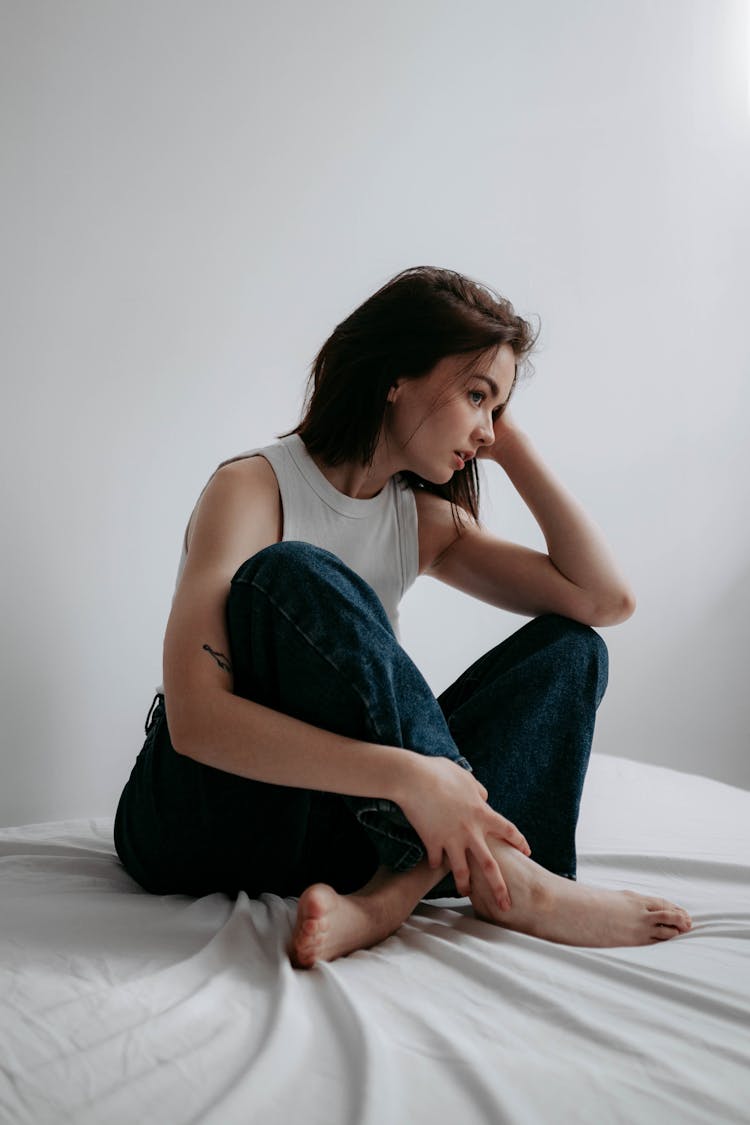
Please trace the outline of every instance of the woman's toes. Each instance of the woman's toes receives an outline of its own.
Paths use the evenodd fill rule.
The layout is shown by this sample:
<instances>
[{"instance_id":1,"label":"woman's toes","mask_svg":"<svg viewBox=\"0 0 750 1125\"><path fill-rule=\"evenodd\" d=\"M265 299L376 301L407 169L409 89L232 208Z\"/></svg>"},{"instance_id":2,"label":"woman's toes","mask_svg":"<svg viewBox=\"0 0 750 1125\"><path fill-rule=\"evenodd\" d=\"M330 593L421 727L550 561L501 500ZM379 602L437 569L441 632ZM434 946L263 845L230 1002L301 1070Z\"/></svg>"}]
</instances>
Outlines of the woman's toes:
<instances>
[{"instance_id":1,"label":"woman's toes","mask_svg":"<svg viewBox=\"0 0 750 1125\"><path fill-rule=\"evenodd\" d=\"M689 927L688 922L680 911L673 909L667 909L663 910L654 910L649 912L650 920L657 925L672 927L680 931L686 931Z\"/></svg>"},{"instance_id":2,"label":"woman's toes","mask_svg":"<svg viewBox=\"0 0 750 1125\"><path fill-rule=\"evenodd\" d=\"M664 899L648 898L645 902L650 918L657 922L676 926L681 929L690 928L692 923L690 916L684 909Z\"/></svg>"}]
</instances>

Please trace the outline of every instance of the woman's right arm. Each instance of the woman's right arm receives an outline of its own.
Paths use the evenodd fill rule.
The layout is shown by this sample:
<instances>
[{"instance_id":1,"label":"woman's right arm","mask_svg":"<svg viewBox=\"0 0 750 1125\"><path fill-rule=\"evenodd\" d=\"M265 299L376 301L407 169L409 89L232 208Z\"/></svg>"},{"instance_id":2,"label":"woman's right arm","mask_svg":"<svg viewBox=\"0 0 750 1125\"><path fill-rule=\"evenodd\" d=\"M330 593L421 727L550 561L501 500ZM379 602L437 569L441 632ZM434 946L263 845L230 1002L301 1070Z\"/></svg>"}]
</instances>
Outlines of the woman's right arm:
<instances>
[{"instance_id":1,"label":"woman's right arm","mask_svg":"<svg viewBox=\"0 0 750 1125\"><path fill-rule=\"evenodd\" d=\"M358 796L388 798L401 807L425 845L432 867L439 867L445 850L460 894L469 894L468 850L478 859L501 904L507 893L499 868L486 843L485 834L497 835L525 852L529 846L513 824L486 804L487 793L472 774L447 759L427 757L405 748L374 744L333 733L234 694L229 643L225 620L226 601L232 578L243 562L281 537L281 515L278 488L273 470L263 458L256 457L223 466L215 473L203 493L191 523L191 537L185 566L176 592L165 635L163 670L167 719L174 749L187 757L238 776L272 784Z\"/></svg>"}]
</instances>

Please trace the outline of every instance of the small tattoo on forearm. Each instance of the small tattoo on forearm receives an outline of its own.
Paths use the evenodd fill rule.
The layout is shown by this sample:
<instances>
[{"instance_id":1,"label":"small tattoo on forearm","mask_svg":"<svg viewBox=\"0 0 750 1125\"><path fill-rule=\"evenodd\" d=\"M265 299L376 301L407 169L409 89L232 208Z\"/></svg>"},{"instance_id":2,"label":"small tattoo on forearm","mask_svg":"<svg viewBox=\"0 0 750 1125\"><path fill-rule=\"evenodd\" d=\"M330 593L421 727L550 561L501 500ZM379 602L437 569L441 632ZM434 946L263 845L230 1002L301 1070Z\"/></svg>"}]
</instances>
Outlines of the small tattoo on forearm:
<instances>
[{"instance_id":1,"label":"small tattoo on forearm","mask_svg":"<svg viewBox=\"0 0 750 1125\"><path fill-rule=\"evenodd\" d=\"M215 651L208 645L204 643L203 650L209 653L214 659L220 668L230 673L232 673L231 665L227 657L223 654Z\"/></svg>"}]
</instances>

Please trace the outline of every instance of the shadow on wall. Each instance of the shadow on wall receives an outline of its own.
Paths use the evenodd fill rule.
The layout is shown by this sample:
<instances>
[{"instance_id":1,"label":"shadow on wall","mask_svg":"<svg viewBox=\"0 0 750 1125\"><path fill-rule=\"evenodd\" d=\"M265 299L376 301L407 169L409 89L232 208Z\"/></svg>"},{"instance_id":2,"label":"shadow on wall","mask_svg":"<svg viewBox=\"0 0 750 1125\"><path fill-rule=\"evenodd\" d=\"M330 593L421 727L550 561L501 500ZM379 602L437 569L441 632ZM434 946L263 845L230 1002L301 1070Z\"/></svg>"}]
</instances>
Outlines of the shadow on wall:
<instances>
[{"instance_id":1,"label":"shadow on wall","mask_svg":"<svg viewBox=\"0 0 750 1125\"><path fill-rule=\"evenodd\" d=\"M746 568L740 577L714 599L699 615L691 616L687 629L674 637L665 651L671 670L666 685L654 685L654 698L659 708L671 714L672 737L685 735L686 758L681 768L687 771L713 777L750 790L750 687L747 674L747 647L750 630L750 568Z\"/></svg>"},{"instance_id":2,"label":"shadow on wall","mask_svg":"<svg viewBox=\"0 0 750 1125\"><path fill-rule=\"evenodd\" d=\"M38 620L25 613L22 598L5 606L5 650L14 654L4 669L2 692L3 727L2 742L2 785L0 789L0 826L15 825L45 818L46 814L38 812L40 788L46 792L41 805L53 807L56 793L64 786L66 768L63 754L55 755L49 750L58 744L59 734L58 716L63 712L64 677L55 677L52 660L29 647L29 620ZM51 612L45 616L39 595L35 611L48 626L55 620L55 606L50 606ZM64 642L53 624L46 636L54 636L58 651L64 651Z\"/></svg>"}]
</instances>

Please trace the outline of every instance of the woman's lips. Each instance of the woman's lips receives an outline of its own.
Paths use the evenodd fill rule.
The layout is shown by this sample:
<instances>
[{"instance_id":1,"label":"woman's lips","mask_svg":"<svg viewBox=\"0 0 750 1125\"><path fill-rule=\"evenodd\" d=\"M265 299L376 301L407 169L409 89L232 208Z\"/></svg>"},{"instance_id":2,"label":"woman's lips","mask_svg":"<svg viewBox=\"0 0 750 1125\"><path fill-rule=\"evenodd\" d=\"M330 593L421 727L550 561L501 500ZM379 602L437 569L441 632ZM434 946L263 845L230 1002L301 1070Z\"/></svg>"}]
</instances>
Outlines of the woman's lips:
<instances>
[{"instance_id":1,"label":"woman's lips","mask_svg":"<svg viewBox=\"0 0 750 1125\"><path fill-rule=\"evenodd\" d=\"M463 469L465 465L465 461L463 457L458 453L454 451L454 458L458 468Z\"/></svg>"}]
</instances>

